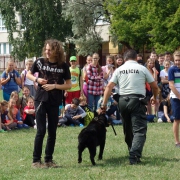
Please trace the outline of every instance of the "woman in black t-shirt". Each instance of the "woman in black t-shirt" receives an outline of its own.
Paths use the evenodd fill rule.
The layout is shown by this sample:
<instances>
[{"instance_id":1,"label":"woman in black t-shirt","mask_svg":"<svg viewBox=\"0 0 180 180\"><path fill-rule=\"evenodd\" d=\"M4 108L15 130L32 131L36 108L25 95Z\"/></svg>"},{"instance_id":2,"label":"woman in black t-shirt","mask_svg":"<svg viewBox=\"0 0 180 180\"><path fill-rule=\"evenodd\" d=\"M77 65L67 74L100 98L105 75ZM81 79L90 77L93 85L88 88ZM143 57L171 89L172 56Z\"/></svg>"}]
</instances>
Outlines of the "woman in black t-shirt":
<instances>
[{"instance_id":1,"label":"woman in black t-shirt","mask_svg":"<svg viewBox=\"0 0 180 180\"><path fill-rule=\"evenodd\" d=\"M51 167L57 167L53 160L53 154L55 145L57 124L58 124L59 105L61 105L62 101L62 90L66 90L71 88L71 78L70 74L69 67L65 62L64 53L61 43L57 40L50 39L45 41L44 47L42 52L43 58L38 58L34 63L31 69L27 74L27 78L33 81L38 83L38 86L35 98L36 119L37 127L37 131L34 144L33 160L32 167L36 168L40 168L44 167L48 168ZM41 163L42 146L44 137L46 132L46 114L48 117L48 134L46 147L45 152L45 164ZM34 77L33 74L37 72L39 74L38 78Z\"/></svg>"},{"instance_id":2,"label":"woman in black t-shirt","mask_svg":"<svg viewBox=\"0 0 180 180\"><path fill-rule=\"evenodd\" d=\"M172 116L171 107L170 101L170 97L168 94L168 97L166 99L162 100L162 101L159 108L159 112L163 112L159 114L161 114L161 116L158 120L158 122L172 122L174 121L174 117Z\"/></svg>"}]
</instances>

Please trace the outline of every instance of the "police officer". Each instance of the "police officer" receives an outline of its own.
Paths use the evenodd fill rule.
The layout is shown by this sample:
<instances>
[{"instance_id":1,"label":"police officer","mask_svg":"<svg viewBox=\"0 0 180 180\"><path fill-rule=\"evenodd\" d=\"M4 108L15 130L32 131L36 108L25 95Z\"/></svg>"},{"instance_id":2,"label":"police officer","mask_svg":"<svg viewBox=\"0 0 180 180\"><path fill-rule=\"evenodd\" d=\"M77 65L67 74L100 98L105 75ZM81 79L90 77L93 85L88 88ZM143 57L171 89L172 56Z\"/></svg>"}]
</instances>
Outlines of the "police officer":
<instances>
[{"instance_id":1,"label":"police officer","mask_svg":"<svg viewBox=\"0 0 180 180\"><path fill-rule=\"evenodd\" d=\"M123 124L123 128L125 137L125 141L128 147L129 151L129 160L131 165L141 162L140 160L144 144L146 139L147 125L146 113L145 88L145 83L148 82L152 88L153 94L152 99L151 97L151 102L155 103L158 92L158 87L152 76L148 70L144 66L137 64L137 55L136 51L131 49L125 52L124 57L125 63L115 71L110 81L105 90L104 95L104 99L101 106L102 109L106 109L106 104L109 97L114 86L117 84L119 85L119 92L120 96L119 101L119 106L121 113Z\"/></svg>"}]
</instances>

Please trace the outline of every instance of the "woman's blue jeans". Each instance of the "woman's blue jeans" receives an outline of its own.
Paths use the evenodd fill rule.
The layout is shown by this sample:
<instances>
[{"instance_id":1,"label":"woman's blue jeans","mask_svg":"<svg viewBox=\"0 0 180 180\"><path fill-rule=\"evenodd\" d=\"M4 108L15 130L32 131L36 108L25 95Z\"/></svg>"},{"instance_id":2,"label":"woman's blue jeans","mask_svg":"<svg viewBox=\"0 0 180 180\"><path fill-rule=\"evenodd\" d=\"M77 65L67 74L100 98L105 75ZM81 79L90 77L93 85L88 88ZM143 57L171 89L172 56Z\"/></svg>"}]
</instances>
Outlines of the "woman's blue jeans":
<instances>
[{"instance_id":1,"label":"woman's blue jeans","mask_svg":"<svg viewBox=\"0 0 180 180\"><path fill-rule=\"evenodd\" d=\"M97 109L97 105L100 98L100 95L93 95L89 93L88 94L88 105L91 111L96 111Z\"/></svg>"}]
</instances>

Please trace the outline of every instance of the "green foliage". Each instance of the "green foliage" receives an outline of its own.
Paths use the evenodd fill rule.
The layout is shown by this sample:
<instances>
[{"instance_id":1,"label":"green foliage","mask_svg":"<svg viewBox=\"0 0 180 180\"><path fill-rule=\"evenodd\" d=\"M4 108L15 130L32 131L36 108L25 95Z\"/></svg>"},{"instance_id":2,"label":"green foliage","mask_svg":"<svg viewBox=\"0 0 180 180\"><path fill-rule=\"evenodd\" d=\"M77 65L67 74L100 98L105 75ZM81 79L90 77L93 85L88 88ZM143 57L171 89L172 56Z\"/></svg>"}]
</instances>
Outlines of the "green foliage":
<instances>
[{"instance_id":1,"label":"green foliage","mask_svg":"<svg viewBox=\"0 0 180 180\"><path fill-rule=\"evenodd\" d=\"M137 0L123 0L119 1L115 0L107 0L104 5L107 10L112 14L111 23L111 33L117 37L118 41L130 48L141 49L144 45L148 45L150 47L154 47L158 53L166 51L174 51L179 45L180 35L179 31L180 31L178 27L180 22L180 17L179 15L180 11L180 7L176 5L180 2L177 0L144 0L145 1Z\"/></svg>"},{"instance_id":2,"label":"green foliage","mask_svg":"<svg viewBox=\"0 0 180 180\"><path fill-rule=\"evenodd\" d=\"M57 131L56 145L53 158L58 164L62 166L61 168L53 169L35 169L31 168L34 139L36 130L32 129L26 130L17 130L6 133L0 133L1 140L0 145L1 158L0 163L0 176L2 180L28 180L30 179L43 180L104 180L160 180L179 179L179 170L178 170L180 158L179 148L175 148L173 139L172 124L170 123L150 123L148 126L147 139L143 150L142 163L138 165L130 166L128 159L128 150L124 140L123 130L122 126L115 126L117 133L117 137L115 137L111 127L107 127L107 136L104 154L102 161L98 161L99 146L97 149L97 153L95 159L97 164L94 168L91 164L89 157L89 153L87 149L83 152L83 160L81 164L77 163L78 154L77 147L78 141L77 137L82 128L76 127L58 128ZM45 136L42 157L42 161L44 156L45 146L47 136Z\"/></svg>"},{"instance_id":3,"label":"green foliage","mask_svg":"<svg viewBox=\"0 0 180 180\"><path fill-rule=\"evenodd\" d=\"M100 37L100 33L96 31L96 24L98 20L102 19L102 15L104 14L103 4L102 0L96 1L98 0L92 0L88 1L78 0L74 1L72 0L68 0L68 1L63 12L65 17L71 19L72 23L72 26L73 36L70 40L76 44L76 49L79 55L83 55L85 56L91 53L96 52L100 49L100 45L102 42L102 38Z\"/></svg>"},{"instance_id":4,"label":"green foliage","mask_svg":"<svg viewBox=\"0 0 180 180\"><path fill-rule=\"evenodd\" d=\"M28 0L30 1L22 0L8 0L4 1L0 1L0 7L1 13L6 23L7 28L9 33L9 41L13 46L13 50L12 55L13 55L20 60L22 60L26 57L33 56L41 56L41 52L45 40L49 38L55 38L61 41L65 42L65 38L68 36L72 36L71 23L68 19L66 21L62 16L62 6L60 0L43 0L45 1L39 0ZM17 21L15 17L16 17L16 13L20 13L22 20L22 24Z\"/></svg>"}]
</instances>

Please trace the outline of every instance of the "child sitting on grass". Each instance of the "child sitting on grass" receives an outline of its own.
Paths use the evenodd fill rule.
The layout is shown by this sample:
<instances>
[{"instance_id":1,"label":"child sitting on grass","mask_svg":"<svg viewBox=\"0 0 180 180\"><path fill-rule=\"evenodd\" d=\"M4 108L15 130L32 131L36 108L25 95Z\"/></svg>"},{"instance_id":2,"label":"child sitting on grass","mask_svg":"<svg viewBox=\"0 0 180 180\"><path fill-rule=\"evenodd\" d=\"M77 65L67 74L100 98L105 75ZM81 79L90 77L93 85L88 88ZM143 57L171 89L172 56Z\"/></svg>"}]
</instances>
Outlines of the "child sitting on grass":
<instances>
[{"instance_id":1,"label":"child sitting on grass","mask_svg":"<svg viewBox=\"0 0 180 180\"><path fill-rule=\"evenodd\" d=\"M2 126L1 115L1 104L0 106L0 133L7 132L5 131L4 130L3 128L2 130Z\"/></svg>"},{"instance_id":2,"label":"child sitting on grass","mask_svg":"<svg viewBox=\"0 0 180 180\"><path fill-rule=\"evenodd\" d=\"M13 91L10 96L10 99L13 99L15 102L15 106L13 107L17 109L15 110L14 111L18 110L17 111L17 112L15 116L17 116L15 118L18 122L17 123L17 127L21 129L22 128L28 128L28 127L25 123L24 125L20 114L20 104L19 95L17 91Z\"/></svg>"},{"instance_id":3,"label":"child sitting on grass","mask_svg":"<svg viewBox=\"0 0 180 180\"><path fill-rule=\"evenodd\" d=\"M8 112L8 102L4 100L1 102L1 113L2 127L4 130L8 130L8 131L12 129L16 128L17 124L17 121L16 123ZM13 100L11 101L14 101L14 105L15 103L15 101Z\"/></svg>"},{"instance_id":4,"label":"child sitting on grass","mask_svg":"<svg viewBox=\"0 0 180 180\"><path fill-rule=\"evenodd\" d=\"M24 86L22 90L22 95L23 93L22 98L21 96L19 102L20 100L20 111L21 116L22 118L23 114L25 106L27 106L27 98L29 97L33 97L30 95L30 91L28 87L26 86Z\"/></svg>"},{"instance_id":5,"label":"child sitting on grass","mask_svg":"<svg viewBox=\"0 0 180 180\"><path fill-rule=\"evenodd\" d=\"M91 122L94 117L94 112L93 112L89 109L87 104L87 100L85 96L80 96L79 100L80 100L79 106L86 112L86 116L84 118L83 117L81 122L86 126Z\"/></svg>"},{"instance_id":6,"label":"child sitting on grass","mask_svg":"<svg viewBox=\"0 0 180 180\"><path fill-rule=\"evenodd\" d=\"M31 127L35 127L35 121L34 123L35 119L35 112L34 103L34 99L32 97L28 97L27 100L27 105L24 109L23 115L23 119L24 123Z\"/></svg>"},{"instance_id":7,"label":"child sitting on grass","mask_svg":"<svg viewBox=\"0 0 180 180\"><path fill-rule=\"evenodd\" d=\"M72 126L77 126L84 127L84 126L81 121L83 117L84 118L86 115L86 113L79 105L80 102L78 98L74 98L73 100L72 98L72 102L71 104L67 104L65 107L65 116L63 116L67 118L67 122L68 126L70 124Z\"/></svg>"},{"instance_id":8,"label":"child sitting on grass","mask_svg":"<svg viewBox=\"0 0 180 180\"><path fill-rule=\"evenodd\" d=\"M67 118L65 116L64 118L64 113L65 111L64 106L60 105L62 106L59 106L59 110L58 123L58 127L66 127L65 123L67 122Z\"/></svg>"}]
</instances>

